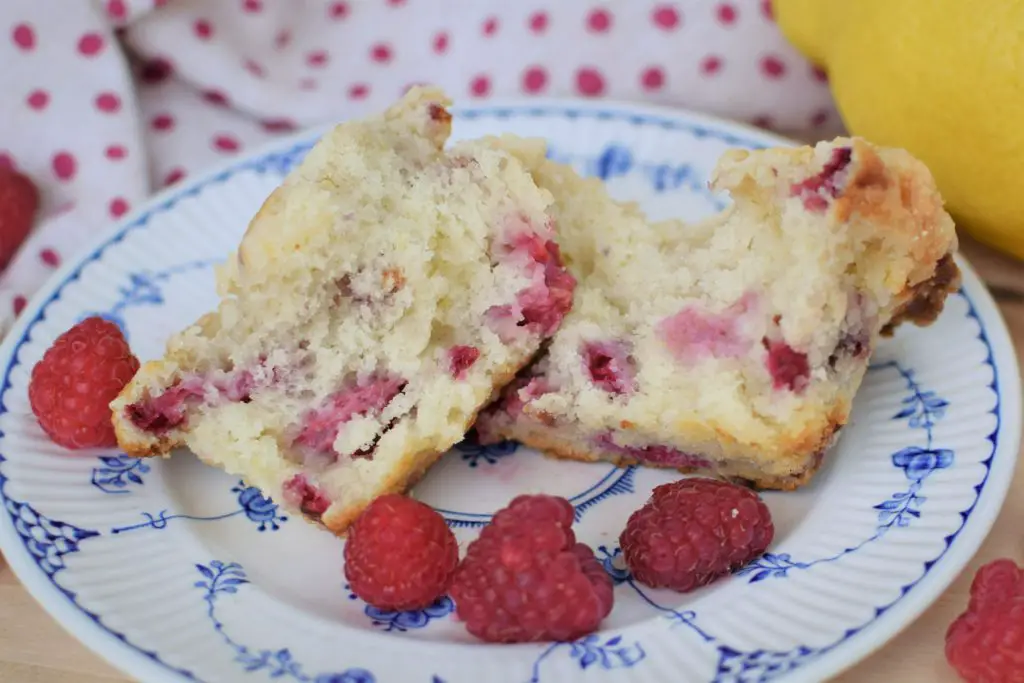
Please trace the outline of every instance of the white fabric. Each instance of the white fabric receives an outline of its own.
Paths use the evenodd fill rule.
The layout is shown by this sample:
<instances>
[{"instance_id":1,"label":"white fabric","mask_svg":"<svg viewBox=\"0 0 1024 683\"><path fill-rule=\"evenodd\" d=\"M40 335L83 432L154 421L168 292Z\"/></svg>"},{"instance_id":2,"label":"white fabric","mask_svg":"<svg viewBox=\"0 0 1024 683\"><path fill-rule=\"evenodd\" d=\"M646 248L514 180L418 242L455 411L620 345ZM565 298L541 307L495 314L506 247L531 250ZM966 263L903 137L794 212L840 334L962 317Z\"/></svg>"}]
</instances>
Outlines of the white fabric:
<instances>
[{"instance_id":1,"label":"white fabric","mask_svg":"<svg viewBox=\"0 0 1024 683\"><path fill-rule=\"evenodd\" d=\"M91 235L162 187L295 128L348 118L384 108L413 83L434 82L459 99L530 96L583 96L678 105L749 122L808 139L831 136L842 130L824 79L787 44L774 23L768 0L591 1L421 0L6 0L0 6L0 83L6 96L0 108L0 160L30 175L42 191L43 202L35 230L0 280L0 322L4 329L55 266L78 250Z\"/></svg>"}]
</instances>

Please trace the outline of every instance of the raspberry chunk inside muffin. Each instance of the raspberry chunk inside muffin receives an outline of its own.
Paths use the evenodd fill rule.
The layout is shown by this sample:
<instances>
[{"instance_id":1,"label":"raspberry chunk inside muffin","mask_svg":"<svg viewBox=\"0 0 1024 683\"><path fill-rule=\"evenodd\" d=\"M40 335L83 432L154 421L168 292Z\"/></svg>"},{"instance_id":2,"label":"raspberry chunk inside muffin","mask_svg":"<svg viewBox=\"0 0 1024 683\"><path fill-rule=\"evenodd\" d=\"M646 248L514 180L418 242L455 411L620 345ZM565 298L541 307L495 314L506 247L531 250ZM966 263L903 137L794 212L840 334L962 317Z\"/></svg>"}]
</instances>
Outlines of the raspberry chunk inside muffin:
<instances>
[{"instance_id":1,"label":"raspberry chunk inside muffin","mask_svg":"<svg viewBox=\"0 0 1024 683\"><path fill-rule=\"evenodd\" d=\"M340 533L373 497L407 488L446 450L463 438L478 410L532 358L571 308L576 281L561 262L549 191L540 188L515 154L486 140L462 142L445 149L451 123L445 96L435 89L415 88L383 115L339 125L326 135L263 204L234 255L218 273L219 307L171 339L164 358L147 364L112 406L121 447L133 455L161 454L185 444L203 460L242 476L290 508Z\"/></svg>"}]
</instances>

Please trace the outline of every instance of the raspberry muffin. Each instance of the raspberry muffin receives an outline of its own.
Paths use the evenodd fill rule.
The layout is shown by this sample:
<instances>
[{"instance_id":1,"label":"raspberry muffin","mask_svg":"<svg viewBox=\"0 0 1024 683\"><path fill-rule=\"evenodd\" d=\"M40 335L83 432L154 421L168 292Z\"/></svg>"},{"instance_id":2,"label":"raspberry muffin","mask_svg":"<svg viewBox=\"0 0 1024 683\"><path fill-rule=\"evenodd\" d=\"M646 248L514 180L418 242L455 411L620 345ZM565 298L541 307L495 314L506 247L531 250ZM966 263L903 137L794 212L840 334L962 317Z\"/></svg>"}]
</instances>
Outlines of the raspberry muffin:
<instances>
[{"instance_id":1,"label":"raspberry muffin","mask_svg":"<svg viewBox=\"0 0 1024 683\"><path fill-rule=\"evenodd\" d=\"M405 490L446 450L461 439L481 407L531 359L571 307L575 281L563 266L553 233L550 192L538 187L521 161L507 148L469 141L444 151L451 121L445 96L435 89L415 88L381 116L335 126L269 197L251 223L236 253L218 273L219 306L170 340L163 359L147 363L111 405L119 445L132 456L162 455L184 444L207 463L243 477L285 506L341 534L375 496Z\"/></svg>"},{"instance_id":2,"label":"raspberry muffin","mask_svg":"<svg viewBox=\"0 0 1024 683\"><path fill-rule=\"evenodd\" d=\"M793 489L809 481L848 415L878 338L906 319L924 325L935 319L960 276L952 257L957 245L955 230L927 169L903 150L877 148L860 139L838 139L815 147L726 152L713 174L712 188L730 191L734 203L718 215L693 224L671 221L649 224L635 206L611 200L598 180L579 178L572 170L544 159L543 149L516 149L540 185L553 192L563 252L578 282L574 307L544 353L483 413L476 426L483 441L514 439L557 457L646 465L713 474L769 489Z\"/></svg>"}]
</instances>

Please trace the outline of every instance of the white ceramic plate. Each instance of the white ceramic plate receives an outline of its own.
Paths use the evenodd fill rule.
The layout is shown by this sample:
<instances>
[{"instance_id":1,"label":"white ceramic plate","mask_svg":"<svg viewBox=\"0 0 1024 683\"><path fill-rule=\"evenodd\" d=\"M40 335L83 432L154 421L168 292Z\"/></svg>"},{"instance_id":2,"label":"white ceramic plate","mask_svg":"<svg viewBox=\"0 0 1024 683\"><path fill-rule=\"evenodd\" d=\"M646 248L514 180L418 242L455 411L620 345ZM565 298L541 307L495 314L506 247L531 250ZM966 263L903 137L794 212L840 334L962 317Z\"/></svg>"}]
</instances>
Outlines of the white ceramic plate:
<instances>
[{"instance_id":1,"label":"white ceramic plate","mask_svg":"<svg viewBox=\"0 0 1024 683\"><path fill-rule=\"evenodd\" d=\"M79 261L67 264L32 302L0 350L0 499L7 510L0 523L2 551L28 589L69 631L141 682L283 681L291 683L481 683L816 681L836 673L880 646L931 602L972 556L998 512L1012 474L1020 433L1020 380L1006 330L987 292L968 268L962 293L951 297L942 318L929 329L905 328L881 346L856 402L851 423L811 486L795 493L766 495L778 530L771 553L733 577L687 596L640 587L623 569L615 543L626 518L669 473L550 461L522 448L461 445L446 456L414 493L443 511L463 541L471 539L490 513L517 493L544 491L568 496L577 507L577 536L594 548L617 583L615 608L601 632L571 644L487 645L475 642L453 618L450 600L421 612L380 614L349 594L342 574L342 542L284 514L258 492L182 453L165 462L132 461L114 451L71 455L49 443L29 413L26 391L31 368L56 336L87 314L99 312L121 323L141 358L159 355L164 338L215 304L210 265L228 255L262 200L317 137L309 132L165 193L112 231ZM666 110L577 102L530 102L457 110L456 136L467 137L505 131L549 138L555 156L606 178L614 195L640 200L653 216L707 214L722 202L706 191L707 174L724 148L783 143L762 133L713 119Z\"/></svg>"}]
</instances>

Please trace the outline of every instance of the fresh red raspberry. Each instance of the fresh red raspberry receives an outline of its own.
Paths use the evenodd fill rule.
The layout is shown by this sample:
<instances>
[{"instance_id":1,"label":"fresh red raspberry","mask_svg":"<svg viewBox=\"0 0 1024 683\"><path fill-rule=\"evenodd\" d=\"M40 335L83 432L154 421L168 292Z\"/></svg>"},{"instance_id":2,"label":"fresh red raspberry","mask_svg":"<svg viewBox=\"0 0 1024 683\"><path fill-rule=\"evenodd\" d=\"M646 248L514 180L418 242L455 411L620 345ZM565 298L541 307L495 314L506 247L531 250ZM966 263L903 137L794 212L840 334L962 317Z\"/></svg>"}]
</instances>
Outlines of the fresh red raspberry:
<instances>
[{"instance_id":1,"label":"fresh red raspberry","mask_svg":"<svg viewBox=\"0 0 1024 683\"><path fill-rule=\"evenodd\" d=\"M573 530L574 508L565 498L543 495L520 495L500 511L468 547L467 554L456 573L450 592L455 603L458 617L464 621L470 634L489 642L571 641L596 630L613 607L613 583L589 547L576 541Z\"/></svg>"},{"instance_id":2,"label":"fresh red raspberry","mask_svg":"<svg viewBox=\"0 0 1024 683\"><path fill-rule=\"evenodd\" d=\"M38 190L29 178L9 168L0 167L0 269L7 265L31 230L39 202Z\"/></svg>"},{"instance_id":3,"label":"fresh red raspberry","mask_svg":"<svg viewBox=\"0 0 1024 683\"><path fill-rule=\"evenodd\" d=\"M689 478L656 487L647 503L631 515L619 539L625 562L636 580L651 587L689 592L741 567L762 554L772 541L774 529L769 510L757 494L750 490L727 482L706 478Z\"/></svg>"},{"instance_id":4,"label":"fresh red raspberry","mask_svg":"<svg viewBox=\"0 0 1024 683\"><path fill-rule=\"evenodd\" d=\"M372 606L389 611L406 611L426 608L443 595L448 587L459 560L457 542L442 516L424 503L399 494L386 494L375 499L362 513L350 529L344 551L346 575L353 593Z\"/></svg>"},{"instance_id":5,"label":"fresh red raspberry","mask_svg":"<svg viewBox=\"0 0 1024 683\"><path fill-rule=\"evenodd\" d=\"M945 652L948 661L967 683L1024 683L1024 570L1008 558L991 562L980 569L973 580L969 608L952 623L947 632Z\"/></svg>"},{"instance_id":6,"label":"fresh red raspberry","mask_svg":"<svg viewBox=\"0 0 1024 683\"><path fill-rule=\"evenodd\" d=\"M138 370L139 365L119 327L110 321L94 316L80 322L59 336L33 369L28 391L31 408L43 430L56 444L72 449L117 446L109 405Z\"/></svg>"}]
</instances>

